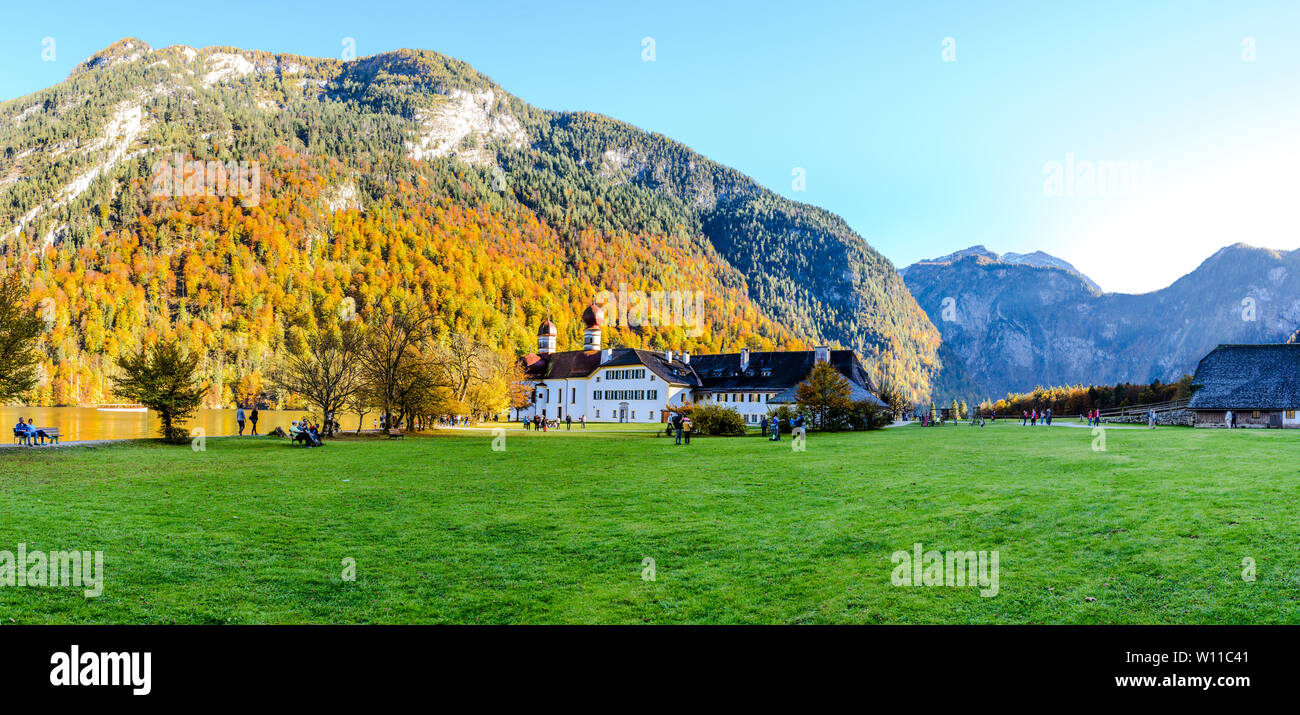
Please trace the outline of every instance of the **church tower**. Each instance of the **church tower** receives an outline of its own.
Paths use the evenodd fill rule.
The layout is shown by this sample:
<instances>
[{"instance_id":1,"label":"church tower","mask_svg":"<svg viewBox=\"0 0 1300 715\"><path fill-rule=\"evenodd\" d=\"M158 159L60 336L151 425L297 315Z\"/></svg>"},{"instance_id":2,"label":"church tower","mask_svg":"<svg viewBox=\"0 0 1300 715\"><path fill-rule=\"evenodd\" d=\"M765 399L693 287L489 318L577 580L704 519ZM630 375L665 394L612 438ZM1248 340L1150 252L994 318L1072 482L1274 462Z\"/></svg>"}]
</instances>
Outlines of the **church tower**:
<instances>
[{"instance_id":1,"label":"church tower","mask_svg":"<svg viewBox=\"0 0 1300 715\"><path fill-rule=\"evenodd\" d=\"M603 311L593 303L587 307L582 316L585 327L584 332L584 351L601 351L601 334L604 321Z\"/></svg>"},{"instance_id":2,"label":"church tower","mask_svg":"<svg viewBox=\"0 0 1300 715\"><path fill-rule=\"evenodd\" d=\"M541 324L538 333L538 343L537 354L542 355L550 354L555 352L557 337L558 332L553 322L548 319Z\"/></svg>"}]
</instances>

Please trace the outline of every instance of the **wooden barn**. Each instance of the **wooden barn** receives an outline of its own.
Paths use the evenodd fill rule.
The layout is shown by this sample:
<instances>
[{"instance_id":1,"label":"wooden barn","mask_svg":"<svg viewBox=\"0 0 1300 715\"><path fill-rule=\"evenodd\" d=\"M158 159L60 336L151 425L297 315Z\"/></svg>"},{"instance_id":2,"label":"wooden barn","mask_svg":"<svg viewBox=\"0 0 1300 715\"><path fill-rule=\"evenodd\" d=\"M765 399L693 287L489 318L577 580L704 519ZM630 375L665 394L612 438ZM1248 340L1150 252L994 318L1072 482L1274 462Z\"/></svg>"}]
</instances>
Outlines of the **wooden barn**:
<instances>
[{"instance_id":1,"label":"wooden barn","mask_svg":"<svg viewBox=\"0 0 1300 715\"><path fill-rule=\"evenodd\" d=\"M1195 427L1225 427L1227 411L1235 413L1237 427L1300 428L1300 344L1235 344L1218 346L1199 362L1193 381L1195 386L1188 408L1195 413Z\"/></svg>"}]
</instances>

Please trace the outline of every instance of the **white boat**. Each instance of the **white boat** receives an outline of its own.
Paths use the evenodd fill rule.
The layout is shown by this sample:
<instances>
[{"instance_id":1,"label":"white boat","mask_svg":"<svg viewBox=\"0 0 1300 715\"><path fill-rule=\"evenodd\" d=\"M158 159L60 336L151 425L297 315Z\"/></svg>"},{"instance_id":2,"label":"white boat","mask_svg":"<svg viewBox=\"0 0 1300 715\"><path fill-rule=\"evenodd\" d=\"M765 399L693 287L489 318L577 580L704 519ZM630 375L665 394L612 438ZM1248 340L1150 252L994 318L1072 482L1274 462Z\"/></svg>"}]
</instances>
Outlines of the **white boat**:
<instances>
[{"instance_id":1,"label":"white boat","mask_svg":"<svg viewBox=\"0 0 1300 715\"><path fill-rule=\"evenodd\" d=\"M100 411L127 412L148 412L145 406L137 404L122 403L120 404L104 404L98 405L96 409Z\"/></svg>"}]
</instances>

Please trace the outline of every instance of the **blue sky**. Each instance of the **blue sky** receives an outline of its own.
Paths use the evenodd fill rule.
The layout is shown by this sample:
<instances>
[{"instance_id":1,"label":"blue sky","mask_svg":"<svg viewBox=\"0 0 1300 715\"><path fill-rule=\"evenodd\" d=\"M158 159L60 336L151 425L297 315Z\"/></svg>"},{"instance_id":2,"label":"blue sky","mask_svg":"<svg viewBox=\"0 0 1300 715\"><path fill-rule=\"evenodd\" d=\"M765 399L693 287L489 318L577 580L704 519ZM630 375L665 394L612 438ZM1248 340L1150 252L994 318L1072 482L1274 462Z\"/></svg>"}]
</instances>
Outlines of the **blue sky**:
<instances>
[{"instance_id":1,"label":"blue sky","mask_svg":"<svg viewBox=\"0 0 1300 715\"><path fill-rule=\"evenodd\" d=\"M83 58L127 35L159 47L224 45L319 56L339 56L344 38L355 38L358 56L404 47L430 48L466 60L516 95L541 108L597 111L674 138L785 195L834 210L898 266L981 243L998 252L1044 250L1072 262L1108 290L1138 292L1166 286L1221 247L1237 242L1290 250L1300 243L1300 5L1296 2L1003 2L653 2L245 2L195 3L5 2L7 41L0 48L0 99L14 98L60 81ZM1106 195L1082 178L1101 161L1149 179L1122 184L1111 172ZM1079 179L1048 187L1048 178L1068 165ZM55 61L42 61L42 40L55 39ZM654 38L654 62L643 61L643 38ZM794 170L804 170L805 190L794 189Z\"/></svg>"}]
</instances>

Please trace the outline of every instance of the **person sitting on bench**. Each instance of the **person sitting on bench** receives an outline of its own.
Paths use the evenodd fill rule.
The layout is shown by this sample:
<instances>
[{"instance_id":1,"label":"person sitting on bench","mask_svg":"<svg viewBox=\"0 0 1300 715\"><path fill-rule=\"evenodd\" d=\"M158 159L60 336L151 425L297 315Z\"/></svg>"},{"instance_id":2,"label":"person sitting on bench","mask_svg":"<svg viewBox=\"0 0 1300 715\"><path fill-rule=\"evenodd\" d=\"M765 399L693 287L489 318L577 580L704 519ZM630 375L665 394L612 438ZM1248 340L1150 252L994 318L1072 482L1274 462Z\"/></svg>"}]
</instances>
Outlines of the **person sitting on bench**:
<instances>
[{"instance_id":1,"label":"person sitting on bench","mask_svg":"<svg viewBox=\"0 0 1300 715\"><path fill-rule=\"evenodd\" d=\"M25 424L24 419L20 417L18 422L14 429L14 435L20 445L21 444L32 445L32 439L31 434L28 430L28 425Z\"/></svg>"}]
</instances>

